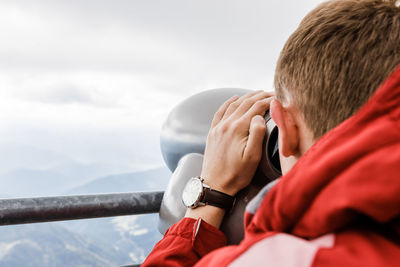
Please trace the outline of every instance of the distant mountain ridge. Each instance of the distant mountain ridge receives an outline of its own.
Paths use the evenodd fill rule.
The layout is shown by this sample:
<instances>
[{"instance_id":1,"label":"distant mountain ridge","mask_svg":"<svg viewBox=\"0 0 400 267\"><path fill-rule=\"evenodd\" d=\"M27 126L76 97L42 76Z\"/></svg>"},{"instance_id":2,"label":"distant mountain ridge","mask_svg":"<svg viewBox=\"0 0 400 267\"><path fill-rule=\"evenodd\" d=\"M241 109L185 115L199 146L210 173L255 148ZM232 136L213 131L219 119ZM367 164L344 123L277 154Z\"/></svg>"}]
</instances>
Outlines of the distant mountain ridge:
<instances>
[{"instance_id":1,"label":"distant mountain ridge","mask_svg":"<svg viewBox=\"0 0 400 267\"><path fill-rule=\"evenodd\" d=\"M69 180L64 176L56 172L46 170L24 169L23 168L10 171L4 174L0 175L1 193L16 197L23 197L42 196L59 194L67 187Z\"/></svg>"},{"instance_id":2,"label":"distant mountain ridge","mask_svg":"<svg viewBox=\"0 0 400 267\"><path fill-rule=\"evenodd\" d=\"M70 163L75 162L70 158L62 154L46 149L39 148L31 145L21 144L9 142L8 143L0 142L0 173L4 173L10 171L23 168L24 169L46 169L51 168L61 163Z\"/></svg>"},{"instance_id":3,"label":"distant mountain ridge","mask_svg":"<svg viewBox=\"0 0 400 267\"><path fill-rule=\"evenodd\" d=\"M0 266L85 266L115 266L141 263L161 236L157 229L158 214L125 216L84 220L78 220L52 223L23 225L0 227ZM85 184L62 193L68 194L83 194L148 191L164 191L168 183L171 173L166 167L162 167L145 171L111 175L95 179Z\"/></svg>"},{"instance_id":4,"label":"distant mountain ridge","mask_svg":"<svg viewBox=\"0 0 400 267\"><path fill-rule=\"evenodd\" d=\"M81 186L76 187L65 192L67 194L76 194L99 193L128 192L158 191L162 191L166 189L171 173L168 168L164 167L144 171L120 174L116 175L111 175L93 180Z\"/></svg>"},{"instance_id":5,"label":"distant mountain ridge","mask_svg":"<svg viewBox=\"0 0 400 267\"><path fill-rule=\"evenodd\" d=\"M131 172L137 169L134 164L106 162L84 162L77 159L52 150L40 148L33 145L20 144L12 142L6 143L0 141L0 195L14 197L26 197L49 196L59 195L71 189L79 186L93 180L112 174ZM142 166L148 166L148 161Z\"/></svg>"}]
</instances>

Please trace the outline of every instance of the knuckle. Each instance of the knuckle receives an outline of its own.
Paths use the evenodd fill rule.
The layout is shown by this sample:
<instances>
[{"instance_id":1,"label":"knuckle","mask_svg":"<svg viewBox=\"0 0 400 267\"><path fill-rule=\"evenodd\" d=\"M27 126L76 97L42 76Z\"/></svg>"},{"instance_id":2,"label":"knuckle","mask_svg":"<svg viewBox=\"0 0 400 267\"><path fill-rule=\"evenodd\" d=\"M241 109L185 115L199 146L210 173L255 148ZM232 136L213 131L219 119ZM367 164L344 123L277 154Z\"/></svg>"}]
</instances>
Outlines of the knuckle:
<instances>
[{"instance_id":1,"label":"knuckle","mask_svg":"<svg viewBox=\"0 0 400 267\"><path fill-rule=\"evenodd\" d=\"M266 103L265 99L264 99L257 101L255 105L257 108L262 108L266 106L267 105L267 101Z\"/></svg>"},{"instance_id":2,"label":"knuckle","mask_svg":"<svg viewBox=\"0 0 400 267\"><path fill-rule=\"evenodd\" d=\"M232 103L229 105L230 110L231 109L235 109L239 106L240 102L236 101Z\"/></svg>"},{"instance_id":3,"label":"knuckle","mask_svg":"<svg viewBox=\"0 0 400 267\"><path fill-rule=\"evenodd\" d=\"M265 92L262 91L252 97L253 100L256 101L266 97L266 96Z\"/></svg>"},{"instance_id":4,"label":"knuckle","mask_svg":"<svg viewBox=\"0 0 400 267\"><path fill-rule=\"evenodd\" d=\"M223 134L227 132L229 129L229 124L225 123L222 123L218 128L218 132Z\"/></svg>"},{"instance_id":5,"label":"knuckle","mask_svg":"<svg viewBox=\"0 0 400 267\"><path fill-rule=\"evenodd\" d=\"M262 110L266 110L264 109L268 108L268 102L267 102L263 100L258 100L260 101L255 102L252 108L252 110L257 112Z\"/></svg>"},{"instance_id":6,"label":"knuckle","mask_svg":"<svg viewBox=\"0 0 400 267\"><path fill-rule=\"evenodd\" d=\"M234 104L230 104L225 113L225 115L230 115L235 109L233 105Z\"/></svg>"},{"instance_id":7,"label":"knuckle","mask_svg":"<svg viewBox=\"0 0 400 267\"><path fill-rule=\"evenodd\" d=\"M266 97L265 98L273 96L275 94L272 92L265 92L265 90L262 94L262 97Z\"/></svg>"},{"instance_id":8,"label":"knuckle","mask_svg":"<svg viewBox=\"0 0 400 267\"><path fill-rule=\"evenodd\" d=\"M236 121L232 123L233 128L236 129L240 129L244 127L245 125L245 121L243 119L240 119L236 120Z\"/></svg>"},{"instance_id":9,"label":"knuckle","mask_svg":"<svg viewBox=\"0 0 400 267\"><path fill-rule=\"evenodd\" d=\"M254 101L251 99L246 99L243 101L243 105L247 106L251 106Z\"/></svg>"},{"instance_id":10,"label":"knuckle","mask_svg":"<svg viewBox=\"0 0 400 267\"><path fill-rule=\"evenodd\" d=\"M229 105L229 104L233 102L233 100L231 99L226 100L223 104L223 106Z\"/></svg>"},{"instance_id":11,"label":"knuckle","mask_svg":"<svg viewBox=\"0 0 400 267\"><path fill-rule=\"evenodd\" d=\"M208 134L207 139L211 138L215 136L216 129L214 128L213 128L209 130Z\"/></svg>"},{"instance_id":12,"label":"knuckle","mask_svg":"<svg viewBox=\"0 0 400 267\"><path fill-rule=\"evenodd\" d=\"M219 110L214 114L213 118L215 119L218 118L223 114L222 111L223 110Z\"/></svg>"}]
</instances>

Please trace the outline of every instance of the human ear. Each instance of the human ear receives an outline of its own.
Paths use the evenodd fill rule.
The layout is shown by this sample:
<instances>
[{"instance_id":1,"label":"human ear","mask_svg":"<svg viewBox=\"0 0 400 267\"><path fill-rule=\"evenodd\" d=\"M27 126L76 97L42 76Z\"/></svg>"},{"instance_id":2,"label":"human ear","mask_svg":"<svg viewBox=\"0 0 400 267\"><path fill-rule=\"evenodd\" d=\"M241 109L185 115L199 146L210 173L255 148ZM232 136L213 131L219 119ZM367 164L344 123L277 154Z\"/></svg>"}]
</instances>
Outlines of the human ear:
<instances>
[{"instance_id":1,"label":"human ear","mask_svg":"<svg viewBox=\"0 0 400 267\"><path fill-rule=\"evenodd\" d=\"M294 116L290 110L282 105L279 100L275 99L271 102L270 109L270 114L272 118L276 124L279 130L279 135L280 151L283 156L287 157L294 156L298 156L299 152L299 134L298 130Z\"/></svg>"}]
</instances>

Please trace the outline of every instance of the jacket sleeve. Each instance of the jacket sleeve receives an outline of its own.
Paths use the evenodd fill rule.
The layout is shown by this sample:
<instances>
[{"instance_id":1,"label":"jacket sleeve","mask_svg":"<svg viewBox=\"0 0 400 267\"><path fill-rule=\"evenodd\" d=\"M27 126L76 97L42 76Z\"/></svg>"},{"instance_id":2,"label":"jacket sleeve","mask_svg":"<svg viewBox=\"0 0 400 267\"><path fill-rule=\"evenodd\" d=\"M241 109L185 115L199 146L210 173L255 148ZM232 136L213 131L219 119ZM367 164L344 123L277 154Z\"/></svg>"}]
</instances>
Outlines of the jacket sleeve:
<instances>
[{"instance_id":1,"label":"jacket sleeve","mask_svg":"<svg viewBox=\"0 0 400 267\"><path fill-rule=\"evenodd\" d=\"M216 249L226 245L226 237L221 231L202 220L201 218L197 220L190 218L183 218L183 219L169 228L165 234L163 239L158 242L141 266L192 266L206 254Z\"/></svg>"}]
</instances>

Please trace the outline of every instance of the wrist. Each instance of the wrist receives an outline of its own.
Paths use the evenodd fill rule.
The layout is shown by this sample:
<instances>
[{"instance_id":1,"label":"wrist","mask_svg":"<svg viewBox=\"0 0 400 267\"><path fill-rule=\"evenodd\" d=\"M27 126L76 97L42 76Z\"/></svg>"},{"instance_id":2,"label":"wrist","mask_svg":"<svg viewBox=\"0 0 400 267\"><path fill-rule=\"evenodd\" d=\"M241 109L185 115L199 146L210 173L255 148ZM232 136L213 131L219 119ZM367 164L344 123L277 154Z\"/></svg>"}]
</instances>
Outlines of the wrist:
<instances>
[{"instance_id":1,"label":"wrist","mask_svg":"<svg viewBox=\"0 0 400 267\"><path fill-rule=\"evenodd\" d=\"M208 185L211 189L216 190L234 197L239 190L235 188L228 184L224 184L216 182L222 177L219 177L211 175L201 175L201 178L204 179L204 184Z\"/></svg>"},{"instance_id":2,"label":"wrist","mask_svg":"<svg viewBox=\"0 0 400 267\"><path fill-rule=\"evenodd\" d=\"M222 222L223 218L225 214L225 210L221 208L209 205L204 205L206 206L200 206L194 209L188 208L186 211L185 217L190 218L196 219L196 220L200 218L205 221L209 224L217 228L219 228Z\"/></svg>"}]
</instances>

